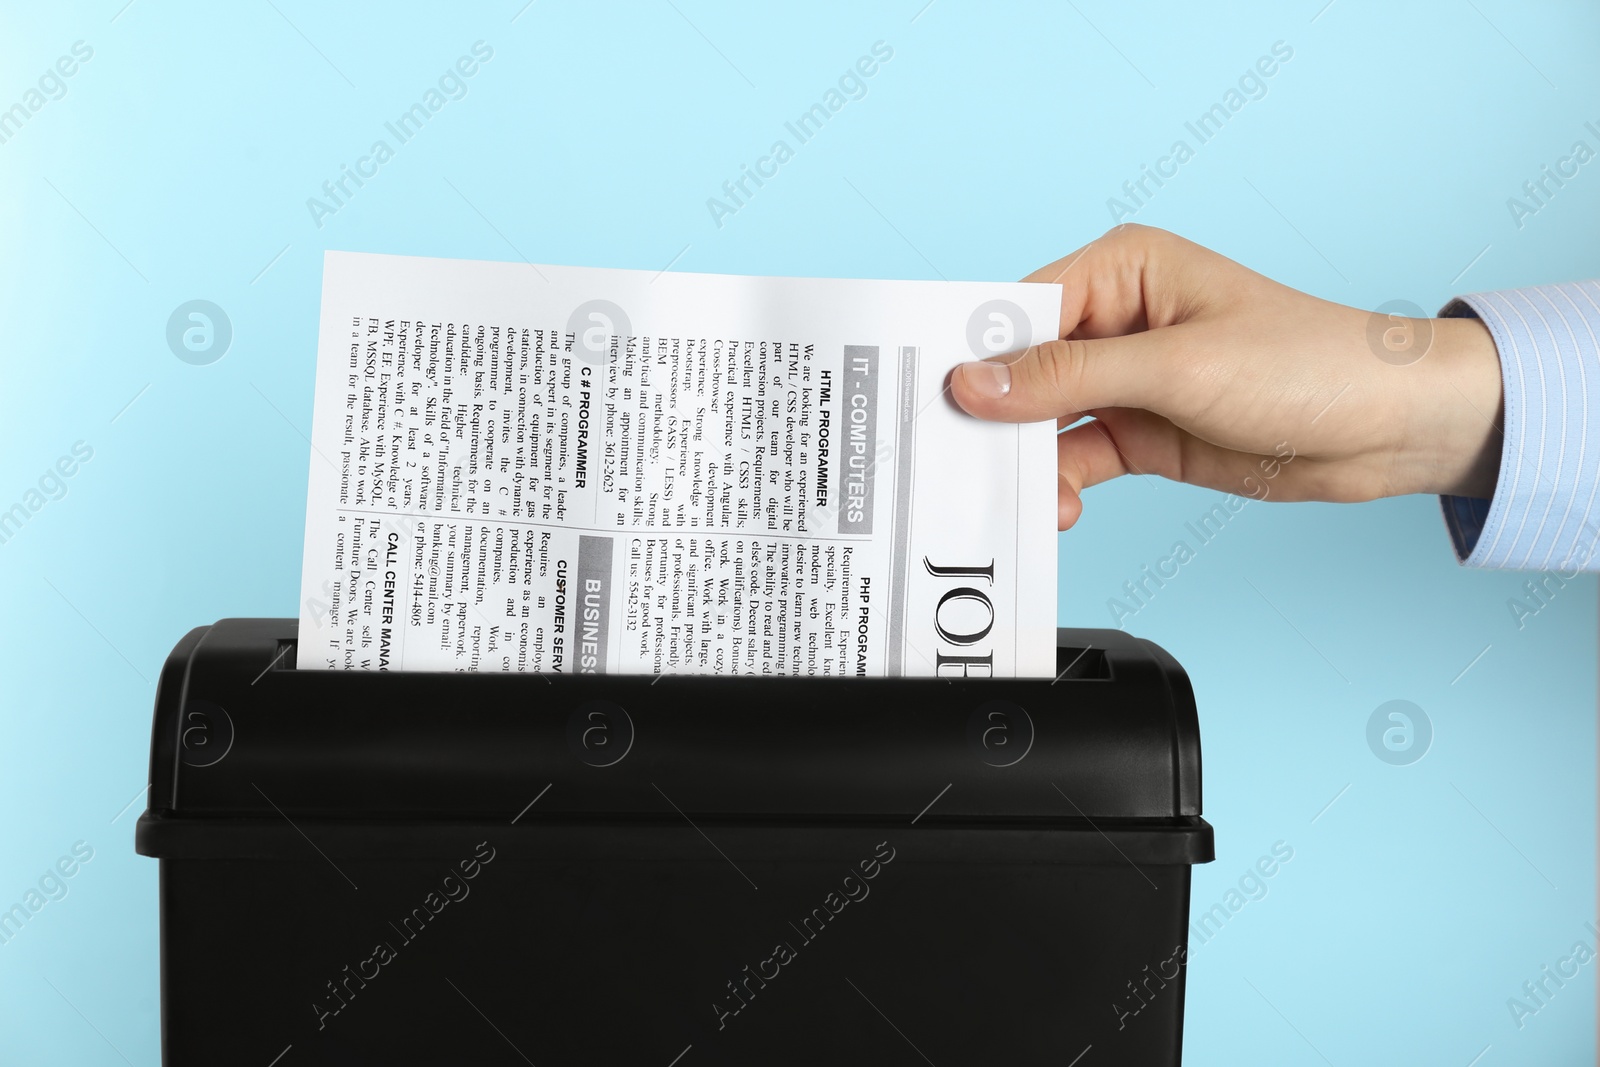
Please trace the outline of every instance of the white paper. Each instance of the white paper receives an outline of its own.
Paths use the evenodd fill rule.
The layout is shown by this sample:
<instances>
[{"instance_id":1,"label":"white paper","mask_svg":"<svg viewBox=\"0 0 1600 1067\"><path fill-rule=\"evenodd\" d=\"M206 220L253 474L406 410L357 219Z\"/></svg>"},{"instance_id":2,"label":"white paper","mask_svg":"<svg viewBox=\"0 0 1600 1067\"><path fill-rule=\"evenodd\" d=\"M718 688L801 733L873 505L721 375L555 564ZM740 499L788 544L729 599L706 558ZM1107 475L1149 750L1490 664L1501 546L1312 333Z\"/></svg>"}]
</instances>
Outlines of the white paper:
<instances>
[{"instance_id":1,"label":"white paper","mask_svg":"<svg viewBox=\"0 0 1600 1067\"><path fill-rule=\"evenodd\" d=\"M1059 285L770 278L593 269L329 252L325 258L297 664L302 669L512 670L557 673L707 673L792 675L1049 676L1054 673L1056 578L1056 458L1052 424L986 424L963 413L948 396L948 372L959 362L1055 335Z\"/></svg>"}]
</instances>

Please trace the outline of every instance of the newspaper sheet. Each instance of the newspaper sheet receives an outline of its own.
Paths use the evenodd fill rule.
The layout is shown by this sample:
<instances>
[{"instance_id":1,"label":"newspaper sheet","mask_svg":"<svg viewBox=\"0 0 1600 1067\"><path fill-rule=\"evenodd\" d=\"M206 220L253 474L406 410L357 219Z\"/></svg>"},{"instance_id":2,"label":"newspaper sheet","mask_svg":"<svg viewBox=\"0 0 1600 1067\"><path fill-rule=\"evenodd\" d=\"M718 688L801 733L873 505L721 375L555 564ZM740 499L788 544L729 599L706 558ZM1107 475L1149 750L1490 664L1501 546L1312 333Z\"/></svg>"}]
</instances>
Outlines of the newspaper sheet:
<instances>
[{"instance_id":1,"label":"newspaper sheet","mask_svg":"<svg viewBox=\"0 0 1600 1067\"><path fill-rule=\"evenodd\" d=\"M326 259L315 393L298 658L300 669L425 670L796 675L1048 676L1053 673L1056 590L1056 463L1053 426L986 424L961 412L946 388L954 365L1054 336L1061 292L1057 285L752 277L599 269L329 252Z\"/></svg>"}]
</instances>

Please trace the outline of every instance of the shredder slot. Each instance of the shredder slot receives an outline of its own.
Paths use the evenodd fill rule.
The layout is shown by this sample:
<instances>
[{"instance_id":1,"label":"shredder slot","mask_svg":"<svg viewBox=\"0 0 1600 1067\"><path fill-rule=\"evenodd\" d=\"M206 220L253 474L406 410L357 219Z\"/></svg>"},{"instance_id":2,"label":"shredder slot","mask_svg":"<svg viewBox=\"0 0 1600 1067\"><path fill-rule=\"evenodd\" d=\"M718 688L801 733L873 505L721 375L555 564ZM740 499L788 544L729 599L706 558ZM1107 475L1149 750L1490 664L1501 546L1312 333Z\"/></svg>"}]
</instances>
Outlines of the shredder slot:
<instances>
[{"instance_id":1,"label":"shredder slot","mask_svg":"<svg viewBox=\"0 0 1600 1067\"><path fill-rule=\"evenodd\" d=\"M1056 681L1077 680L1110 681L1112 677L1105 649L1093 647L1072 647L1060 646L1057 650L1056 664L1057 670Z\"/></svg>"},{"instance_id":2,"label":"shredder slot","mask_svg":"<svg viewBox=\"0 0 1600 1067\"><path fill-rule=\"evenodd\" d=\"M1092 646L1073 647L1061 645L1056 652L1056 681L1112 681L1111 667L1105 649ZM276 671L296 671L298 638L286 638L275 641L274 656L269 669Z\"/></svg>"}]
</instances>

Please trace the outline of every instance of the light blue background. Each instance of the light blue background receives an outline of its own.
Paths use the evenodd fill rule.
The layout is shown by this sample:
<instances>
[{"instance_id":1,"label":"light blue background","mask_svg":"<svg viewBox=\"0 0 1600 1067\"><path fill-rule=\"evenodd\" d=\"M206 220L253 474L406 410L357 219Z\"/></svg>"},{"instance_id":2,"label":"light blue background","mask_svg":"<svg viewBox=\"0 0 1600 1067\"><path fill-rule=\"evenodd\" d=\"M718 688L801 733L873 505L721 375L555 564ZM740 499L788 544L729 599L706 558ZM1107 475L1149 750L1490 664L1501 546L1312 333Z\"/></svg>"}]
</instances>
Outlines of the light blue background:
<instances>
[{"instance_id":1,"label":"light blue background","mask_svg":"<svg viewBox=\"0 0 1600 1067\"><path fill-rule=\"evenodd\" d=\"M171 644L190 627L229 615L295 615L322 249L737 273L1009 280L1084 243L1110 226L1106 202L1279 39L1295 56L1139 214L1318 296L1369 308L1399 297L1433 310L1455 292L1595 276L1600 235L1600 161L1590 164L1519 230L1505 202L1600 120L1600 16L1590 4L1297 2L1151 8L1096 0L1022 7L954 0L721 7L706 1L367 6L362 14L302 0L6 4L0 36L0 107L10 106L78 39L94 56L0 151L0 304L4 309L0 508L16 501L79 439L94 456L0 551L3 588L0 905L10 905L80 839L95 855L0 953L0 1063L157 1063L156 864L131 850L146 768L152 681ZM1190 669L1203 713L1207 815L1217 827L1218 861L1194 872L1197 914L1281 840L1295 855L1210 943L1194 948L1187 1014L1187 1063L1569 1065L1594 1061L1595 963L1518 1030L1505 1001L1582 939L1595 910L1596 582L1576 580L1520 630L1506 607L1526 576L1458 569L1432 498L1356 506L1251 504L1127 625L1166 646ZM1218 499L1209 492L1133 478L1089 492L1084 521L1061 541L1061 622L1109 626L1106 603ZM880 38L895 56L738 214L715 227L705 203ZM495 56L320 230L305 205L479 38ZM1399 697L1425 708L1437 736L1421 763L1390 767L1367 750L1364 727L1374 707ZM216 301L232 319L232 349L209 367L179 362L163 337L171 310L192 297Z\"/></svg>"}]
</instances>

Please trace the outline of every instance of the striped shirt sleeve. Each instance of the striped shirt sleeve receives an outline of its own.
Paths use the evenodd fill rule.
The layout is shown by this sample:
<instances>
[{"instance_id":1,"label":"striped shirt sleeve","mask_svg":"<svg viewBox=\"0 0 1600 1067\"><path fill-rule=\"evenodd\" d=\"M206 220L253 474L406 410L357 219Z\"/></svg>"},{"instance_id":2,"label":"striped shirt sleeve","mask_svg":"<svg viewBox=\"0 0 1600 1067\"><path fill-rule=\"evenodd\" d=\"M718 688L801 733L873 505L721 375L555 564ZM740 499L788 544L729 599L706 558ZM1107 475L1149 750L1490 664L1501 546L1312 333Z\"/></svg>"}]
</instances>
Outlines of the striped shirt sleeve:
<instances>
[{"instance_id":1,"label":"striped shirt sleeve","mask_svg":"<svg viewBox=\"0 0 1600 1067\"><path fill-rule=\"evenodd\" d=\"M1498 480L1490 500L1450 496L1441 497L1445 524L1463 566L1553 571L1568 576L1600 569L1600 374L1600 280L1464 295L1447 304L1440 315L1479 318L1490 331L1500 356L1504 401L1504 434Z\"/></svg>"}]
</instances>

